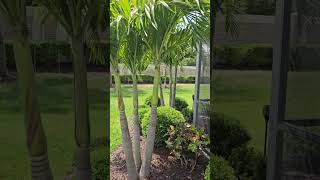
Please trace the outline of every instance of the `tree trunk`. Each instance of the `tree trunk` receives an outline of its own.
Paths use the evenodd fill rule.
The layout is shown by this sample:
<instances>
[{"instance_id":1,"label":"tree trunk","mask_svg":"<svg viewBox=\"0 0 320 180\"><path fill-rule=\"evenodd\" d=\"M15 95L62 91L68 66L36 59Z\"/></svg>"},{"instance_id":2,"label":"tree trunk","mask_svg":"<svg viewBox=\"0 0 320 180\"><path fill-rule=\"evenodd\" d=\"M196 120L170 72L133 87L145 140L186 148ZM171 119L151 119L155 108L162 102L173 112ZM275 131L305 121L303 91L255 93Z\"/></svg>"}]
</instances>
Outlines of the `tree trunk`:
<instances>
[{"instance_id":1,"label":"tree trunk","mask_svg":"<svg viewBox=\"0 0 320 180\"><path fill-rule=\"evenodd\" d=\"M134 126L134 132L133 143L134 149L133 147L134 153L134 158L137 171L138 173L139 171L141 166L141 162L140 143L140 126L138 110L138 92L137 81L137 77L134 73L132 76L133 82L133 97L134 121L133 120Z\"/></svg>"},{"instance_id":2,"label":"tree trunk","mask_svg":"<svg viewBox=\"0 0 320 180\"><path fill-rule=\"evenodd\" d=\"M126 116L125 111L125 107L122 95L121 84L121 83L117 66L113 71L116 91L117 92L118 102L118 107L120 114L120 121L122 136L122 146L125 154L126 160L126 164L128 175L128 179L131 180L137 180L139 179L137 171L134 160L132 149L131 139L130 135Z\"/></svg>"},{"instance_id":3,"label":"tree trunk","mask_svg":"<svg viewBox=\"0 0 320 180\"><path fill-rule=\"evenodd\" d=\"M8 76L7 62L6 60L5 45L3 41L3 38L1 30L0 32L0 80L5 80Z\"/></svg>"},{"instance_id":4,"label":"tree trunk","mask_svg":"<svg viewBox=\"0 0 320 180\"><path fill-rule=\"evenodd\" d=\"M87 180L91 179L90 151L90 125L89 120L88 99L87 76L87 65L86 60L84 57L84 42L80 37L79 39L73 38L71 41L71 45L73 56L74 80L74 94L75 128L76 155L76 180Z\"/></svg>"},{"instance_id":5,"label":"tree trunk","mask_svg":"<svg viewBox=\"0 0 320 180\"><path fill-rule=\"evenodd\" d=\"M167 77L166 79L167 73L167 69L165 64L164 73L164 78L165 76L164 81L164 87L166 90L167 86Z\"/></svg>"},{"instance_id":6,"label":"tree trunk","mask_svg":"<svg viewBox=\"0 0 320 180\"><path fill-rule=\"evenodd\" d=\"M177 66L173 67L175 68L174 77L173 85L172 96L172 107L176 106L175 105L176 93L177 79L177 71L178 67Z\"/></svg>"},{"instance_id":7,"label":"tree trunk","mask_svg":"<svg viewBox=\"0 0 320 180\"><path fill-rule=\"evenodd\" d=\"M160 89L160 102L161 106L164 106L165 105L163 91L162 82L161 80L159 85Z\"/></svg>"},{"instance_id":8,"label":"tree trunk","mask_svg":"<svg viewBox=\"0 0 320 180\"><path fill-rule=\"evenodd\" d=\"M155 68L154 75L153 90L151 108L151 118L148 129L147 137L145 145L144 159L142 163L142 166L140 170L140 174L139 174L142 179L150 176L150 171L152 156L154 145L155 134L157 122L157 114L158 96L158 92L160 80L160 65L156 63Z\"/></svg>"},{"instance_id":9,"label":"tree trunk","mask_svg":"<svg viewBox=\"0 0 320 180\"><path fill-rule=\"evenodd\" d=\"M173 81L172 72L172 65L169 65L169 104L172 108L173 107L172 104L173 100L172 102L173 95L172 97L173 92L172 89L173 91L172 86Z\"/></svg>"},{"instance_id":10,"label":"tree trunk","mask_svg":"<svg viewBox=\"0 0 320 180\"><path fill-rule=\"evenodd\" d=\"M15 57L17 72L19 79L19 86L20 86L23 103L24 115L26 131L28 152L31 159L31 175L33 180L51 180L53 179L48 158L47 149L47 143L46 138L42 124L36 90L34 69L33 66L32 61L30 44L27 39L20 34L16 34L16 38L13 44L13 48ZM24 38L17 38L19 36Z\"/></svg>"}]
</instances>

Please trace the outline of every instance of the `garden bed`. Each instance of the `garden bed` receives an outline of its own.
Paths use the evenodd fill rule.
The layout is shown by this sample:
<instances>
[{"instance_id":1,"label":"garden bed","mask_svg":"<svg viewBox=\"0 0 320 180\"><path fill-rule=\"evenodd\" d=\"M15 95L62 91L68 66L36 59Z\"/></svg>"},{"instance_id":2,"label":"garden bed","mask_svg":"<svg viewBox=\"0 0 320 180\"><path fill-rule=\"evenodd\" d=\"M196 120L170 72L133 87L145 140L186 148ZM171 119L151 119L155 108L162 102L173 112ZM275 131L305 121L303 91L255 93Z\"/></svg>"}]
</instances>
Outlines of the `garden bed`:
<instances>
[{"instance_id":1,"label":"garden bed","mask_svg":"<svg viewBox=\"0 0 320 180\"><path fill-rule=\"evenodd\" d=\"M151 175L150 180L173 179L177 180L179 179L183 180L192 179L202 180L204 176L204 172L207 165L209 161L203 156L199 157L197 164L192 172L190 173L191 167L186 167L181 165L179 160L176 160L170 153L168 149L164 147L155 148L152 158ZM127 171L125 163L125 157L122 146L120 146L110 155L111 159L110 158L111 167L110 165L111 180L127 180ZM144 152L144 146L145 142L144 139L141 139L141 152ZM142 154L143 157L143 153Z\"/></svg>"}]
</instances>

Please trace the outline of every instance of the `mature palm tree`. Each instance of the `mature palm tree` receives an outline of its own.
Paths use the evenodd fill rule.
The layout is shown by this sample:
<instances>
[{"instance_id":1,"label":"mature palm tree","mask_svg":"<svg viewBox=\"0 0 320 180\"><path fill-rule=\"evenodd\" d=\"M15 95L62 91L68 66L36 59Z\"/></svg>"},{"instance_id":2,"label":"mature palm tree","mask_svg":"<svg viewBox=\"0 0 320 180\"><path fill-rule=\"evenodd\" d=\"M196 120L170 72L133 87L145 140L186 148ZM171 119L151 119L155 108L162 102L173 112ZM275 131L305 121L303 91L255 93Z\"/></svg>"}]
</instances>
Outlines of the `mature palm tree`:
<instances>
[{"instance_id":1,"label":"mature palm tree","mask_svg":"<svg viewBox=\"0 0 320 180\"><path fill-rule=\"evenodd\" d=\"M131 39L125 35L128 35L130 25L129 24L129 19L131 12L130 3L126 0L117 0L119 1L114 1L110 4L111 16L111 36L110 57L114 80L115 80L115 88L117 93L118 101L118 109L120 113L120 120L122 139L122 146L125 154L128 177L129 180L135 180L139 179L137 168L136 164L139 165L139 158L142 159L139 155L140 151L136 149L136 145L141 145L137 143L137 130L135 130L134 138L135 146L135 156L133 155L131 139L129 131L127 119L125 111L125 105L123 100L122 93L121 83L118 66L119 63L124 60L129 67L131 66L134 71L134 66L138 66L136 63L132 63L128 60L136 60L137 57L133 57L131 52L135 52L139 51L137 42L133 42L136 40L139 40L137 35ZM126 47L135 48L130 50L130 52L124 53ZM138 100L134 98L134 104L135 106ZM126 36L128 40L125 43L124 41ZM137 122L134 127L136 129ZM136 78L136 76L133 77ZM139 135L140 138L140 132Z\"/></svg>"},{"instance_id":2,"label":"mature palm tree","mask_svg":"<svg viewBox=\"0 0 320 180\"><path fill-rule=\"evenodd\" d=\"M29 33L27 29L26 12L26 0L2 0L0 3L0 12L12 29L13 35L13 47L15 58L19 83L21 91L21 95L23 102L24 115L27 141L28 152L31 159L31 171L32 179L38 180L49 180L53 179L48 159L46 138L43 127L41 122L41 118L37 96L35 81L35 76L32 61L31 51L29 39Z\"/></svg>"},{"instance_id":3,"label":"mature palm tree","mask_svg":"<svg viewBox=\"0 0 320 180\"><path fill-rule=\"evenodd\" d=\"M80 0L76 1L72 0L38 0L39 4L45 7L50 15L54 16L57 21L62 25L69 36L73 58L74 80L74 99L75 121L76 162L76 179L90 179L91 175L90 154L90 125L89 120L88 99L87 76L87 60L84 53L84 47L89 37L98 27L100 18L107 18L101 13L105 13L106 2L102 0Z\"/></svg>"},{"instance_id":4,"label":"mature palm tree","mask_svg":"<svg viewBox=\"0 0 320 180\"><path fill-rule=\"evenodd\" d=\"M139 171L141 166L140 140L140 127L138 109L138 81L137 77L139 72L145 71L149 64L148 59L149 55L145 46L142 38L141 31L134 26L130 30L125 37L124 42L124 49L126 49L124 52L123 62L132 74L133 86L133 112L134 116L133 121L134 126L133 145L134 155L137 171Z\"/></svg>"}]
</instances>

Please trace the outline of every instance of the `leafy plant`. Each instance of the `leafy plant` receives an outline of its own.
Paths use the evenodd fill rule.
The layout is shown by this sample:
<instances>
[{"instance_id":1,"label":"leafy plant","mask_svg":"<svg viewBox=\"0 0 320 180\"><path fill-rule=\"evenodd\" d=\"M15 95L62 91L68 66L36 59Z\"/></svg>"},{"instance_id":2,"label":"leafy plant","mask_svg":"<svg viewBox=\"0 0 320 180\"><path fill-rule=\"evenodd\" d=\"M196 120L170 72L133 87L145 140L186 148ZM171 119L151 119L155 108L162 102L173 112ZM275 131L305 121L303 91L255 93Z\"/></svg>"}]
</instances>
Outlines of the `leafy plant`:
<instances>
[{"instance_id":1,"label":"leafy plant","mask_svg":"<svg viewBox=\"0 0 320 180\"><path fill-rule=\"evenodd\" d=\"M193 170L197 162L197 159L200 154L200 150L209 144L209 139L207 135L205 134L203 129L197 130L197 128L187 123L183 123L176 126L171 126L168 130L168 134L169 138L166 142L167 146L175 157L180 160L181 164L181 165L185 165L187 167L191 165L192 168L191 171Z\"/></svg>"},{"instance_id":2,"label":"leafy plant","mask_svg":"<svg viewBox=\"0 0 320 180\"><path fill-rule=\"evenodd\" d=\"M187 122L191 123L193 119L193 111L192 110L188 108L183 108L185 109L182 109L181 113L182 113L184 117Z\"/></svg>"},{"instance_id":3,"label":"leafy plant","mask_svg":"<svg viewBox=\"0 0 320 180\"><path fill-rule=\"evenodd\" d=\"M239 180L245 180L249 179L258 180L262 180L265 175L265 161L263 155L255 151L253 147L248 147L247 145L243 145L239 147L234 149L233 149L231 154L227 160L231 163L230 164L234 169L237 176Z\"/></svg>"},{"instance_id":4,"label":"leafy plant","mask_svg":"<svg viewBox=\"0 0 320 180\"><path fill-rule=\"evenodd\" d=\"M109 179L109 174L110 170L109 169L109 165L107 159L99 159L101 160L97 160L93 162L92 169L92 174L93 180L102 180Z\"/></svg>"},{"instance_id":5,"label":"leafy plant","mask_svg":"<svg viewBox=\"0 0 320 180\"><path fill-rule=\"evenodd\" d=\"M223 157L215 155L212 155L210 159L210 162L205 171L205 175L204 179L207 180L235 180L237 179L235 175L234 169L230 166L229 162L224 159Z\"/></svg>"},{"instance_id":6,"label":"leafy plant","mask_svg":"<svg viewBox=\"0 0 320 180\"><path fill-rule=\"evenodd\" d=\"M159 146L160 145L165 145L165 141L169 138L168 132L168 128L171 126L176 126L180 124L185 122L185 120L180 112L168 106L162 106L157 108L157 120L158 118L155 136L155 144ZM149 110L144 116L142 120L142 132L145 137L147 134L148 128L150 121L150 119L151 115Z\"/></svg>"},{"instance_id":7,"label":"leafy plant","mask_svg":"<svg viewBox=\"0 0 320 180\"><path fill-rule=\"evenodd\" d=\"M210 122L211 131L210 131L214 140L215 140L212 145L213 145L213 152L217 154L226 158L230 155L233 149L239 147L244 144L247 144L250 140L251 138L248 132L240 123L237 119L233 119L222 114L218 114L214 113L213 116L212 120Z\"/></svg>"},{"instance_id":8,"label":"leafy plant","mask_svg":"<svg viewBox=\"0 0 320 180\"><path fill-rule=\"evenodd\" d=\"M145 99L145 105L149 106L150 108L152 100L152 96L153 95L149 96ZM158 106L162 105L161 104L159 96L158 99Z\"/></svg>"}]
</instances>

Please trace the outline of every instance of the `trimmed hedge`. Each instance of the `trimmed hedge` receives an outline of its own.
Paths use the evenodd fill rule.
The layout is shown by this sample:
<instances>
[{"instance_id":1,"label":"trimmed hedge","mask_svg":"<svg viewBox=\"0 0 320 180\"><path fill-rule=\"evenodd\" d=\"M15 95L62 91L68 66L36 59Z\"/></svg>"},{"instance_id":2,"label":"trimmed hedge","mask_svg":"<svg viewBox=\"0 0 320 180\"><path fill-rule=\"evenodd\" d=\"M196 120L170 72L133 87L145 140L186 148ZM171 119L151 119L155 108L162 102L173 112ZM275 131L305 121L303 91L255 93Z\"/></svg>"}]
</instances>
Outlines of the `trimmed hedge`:
<instances>
[{"instance_id":1,"label":"trimmed hedge","mask_svg":"<svg viewBox=\"0 0 320 180\"><path fill-rule=\"evenodd\" d=\"M216 155L212 155L210 159L210 162L205 171L205 180L237 180L236 175L235 177L234 169L230 166L228 161L227 161L222 157Z\"/></svg>"},{"instance_id":2,"label":"trimmed hedge","mask_svg":"<svg viewBox=\"0 0 320 180\"><path fill-rule=\"evenodd\" d=\"M145 103L144 104L149 107L151 107L152 101L152 95L148 96L145 100ZM160 97L158 97L158 106L162 105L161 104Z\"/></svg>"},{"instance_id":3,"label":"trimmed hedge","mask_svg":"<svg viewBox=\"0 0 320 180\"><path fill-rule=\"evenodd\" d=\"M141 84L153 84L153 76L151 75L140 75L138 78L138 83ZM183 83L194 84L195 82L195 77L193 76L179 76L181 77L177 77L177 83ZM120 77L121 83L126 84L132 84L132 76L130 75L121 75ZM166 78L167 80L167 84L169 84L169 77L162 77L161 78L163 82L165 79ZM114 84L114 78L112 75L112 81Z\"/></svg>"},{"instance_id":4,"label":"trimmed hedge","mask_svg":"<svg viewBox=\"0 0 320 180\"><path fill-rule=\"evenodd\" d=\"M228 68L237 68L260 69L271 69L272 67L273 50L271 45L261 44L247 44L245 45L229 45L221 47L218 47L214 48L215 61L215 65L218 69L223 67Z\"/></svg>"},{"instance_id":5,"label":"trimmed hedge","mask_svg":"<svg viewBox=\"0 0 320 180\"><path fill-rule=\"evenodd\" d=\"M184 99L177 97L175 99L175 104L174 108L179 111L182 112L183 110L184 109L188 107L188 104Z\"/></svg>"},{"instance_id":6,"label":"trimmed hedge","mask_svg":"<svg viewBox=\"0 0 320 180\"><path fill-rule=\"evenodd\" d=\"M155 137L155 144L158 145L165 145L165 142L168 138L168 134L167 136L168 129L171 125L174 126L178 125L185 122L185 120L182 114L178 111L168 106L162 106L157 108L157 123ZM142 120L142 132L145 137L147 135L148 127L150 122L151 114L149 110L144 116Z\"/></svg>"}]
</instances>

